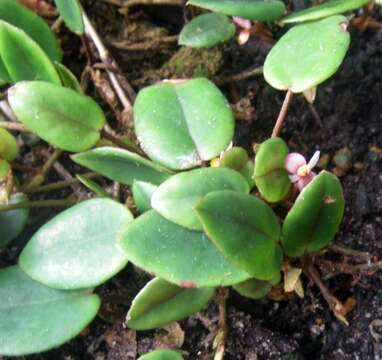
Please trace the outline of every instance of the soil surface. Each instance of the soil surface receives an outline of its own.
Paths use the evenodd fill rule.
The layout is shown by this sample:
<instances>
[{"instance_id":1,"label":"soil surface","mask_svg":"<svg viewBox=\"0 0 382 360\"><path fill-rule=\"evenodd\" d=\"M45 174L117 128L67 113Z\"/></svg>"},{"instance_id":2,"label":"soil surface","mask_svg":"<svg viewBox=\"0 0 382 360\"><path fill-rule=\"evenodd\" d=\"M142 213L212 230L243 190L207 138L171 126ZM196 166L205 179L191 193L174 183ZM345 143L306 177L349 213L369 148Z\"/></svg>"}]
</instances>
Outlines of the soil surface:
<instances>
[{"instance_id":1,"label":"soil surface","mask_svg":"<svg viewBox=\"0 0 382 360\"><path fill-rule=\"evenodd\" d=\"M314 109L300 96L295 96L282 133L291 148L310 157L318 148L322 155L320 166L335 172L340 177L345 191L346 209L343 223L334 243L369 253L382 260L382 29L351 29L351 47L343 64L335 76L318 88ZM211 50L180 50L170 37L179 32L184 22L194 14L194 10L173 6L146 6L130 8L127 15L120 14L117 7L106 1L86 1L86 8L97 29L117 61L123 73L136 90L165 77L180 77L204 74L219 83L238 114L235 144L245 147L253 154L253 145L269 137L283 100L283 94L270 88L261 76L249 78L241 81L229 81L229 77L245 70L261 66L272 44L254 35L246 45L239 47L234 40ZM316 286L303 276L305 297L279 301L267 299L256 301L244 298L231 290L227 305L229 333L226 346L226 360L308 359L313 360L382 360L382 272L372 272L360 278L345 274L331 277L325 283L340 301L354 303L354 309L347 315L349 326L337 321ZM218 325L218 307L213 303L204 311L180 323L185 336L184 343L178 327L137 333L124 327L123 322L131 300L148 279L147 275L130 265L110 282L97 289L104 303L99 317L77 338L56 350L23 359L106 359L110 360L123 359L132 360L157 347L180 347L185 359L196 360L212 359L213 350L212 346ZM86 63L86 57L77 38L62 28L59 34L65 53L65 63L80 77ZM22 244L51 213L36 211L34 221L15 245L0 255L0 266L14 262ZM103 103L110 120L114 114L89 82L88 93ZM348 259L329 250L323 259L345 264ZM39 162L38 153L24 152L25 162ZM273 32L276 39L284 31L276 27ZM67 160L68 167L73 173L77 168ZM321 267L322 275L330 275L327 269Z\"/></svg>"}]
</instances>

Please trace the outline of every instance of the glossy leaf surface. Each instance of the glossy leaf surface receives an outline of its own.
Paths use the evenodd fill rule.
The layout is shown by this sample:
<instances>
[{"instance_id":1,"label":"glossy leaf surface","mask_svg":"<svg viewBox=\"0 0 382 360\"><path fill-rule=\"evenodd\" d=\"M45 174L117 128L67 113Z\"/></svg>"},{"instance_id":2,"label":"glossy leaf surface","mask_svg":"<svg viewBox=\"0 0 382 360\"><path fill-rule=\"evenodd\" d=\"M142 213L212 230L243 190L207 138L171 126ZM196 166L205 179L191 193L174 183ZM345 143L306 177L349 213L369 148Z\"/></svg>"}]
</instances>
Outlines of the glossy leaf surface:
<instances>
[{"instance_id":1,"label":"glossy leaf surface","mask_svg":"<svg viewBox=\"0 0 382 360\"><path fill-rule=\"evenodd\" d=\"M343 13L357 9L370 3L370 0L330 0L316 6L313 6L303 10L295 12L287 16L279 22L283 24L302 22L315 20L334 15Z\"/></svg>"},{"instance_id":2,"label":"glossy leaf surface","mask_svg":"<svg viewBox=\"0 0 382 360\"><path fill-rule=\"evenodd\" d=\"M132 188L132 191L134 202L137 207L141 213L143 213L151 209L151 199L153 194L158 187L157 186L147 182L139 181L134 181Z\"/></svg>"},{"instance_id":3,"label":"glossy leaf surface","mask_svg":"<svg viewBox=\"0 0 382 360\"><path fill-rule=\"evenodd\" d=\"M209 168L197 169L175 175L160 185L153 195L151 201L151 206L165 218L177 224L193 230L202 230L203 228L197 215L194 209L195 205L206 195L211 191L222 190L232 190L245 193L249 193L249 187L247 182L243 176L237 172L231 169L220 167L218 168Z\"/></svg>"},{"instance_id":4,"label":"glossy leaf surface","mask_svg":"<svg viewBox=\"0 0 382 360\"><path fill-rule=\"evenodd\" d=\"M60 15L69 29L78 34L84 34L84 23L82 17L82 12L78 0L54 0L57 7Z\"/></svg>"},{"instance_id":5,"label":"glossy leaf surface","mask_svg":"<svg viewBox=\"0 0 382 360\"><path fill-rule=\"evenodd\" d=\"M282 243L285 253L291 257L297 257L303 255L304 252L316 252L327 246L334 237L338 229L342 219L344 210L344 200L342 187L337 177L326 171L322 171L319 175L315 177L309 185L305 187L298 197L294 205L287 215L283 225L283 236Z\"/></svg>"},{"instance_id":6,"label":"glossy leaf surface","mask_svg":"<svg viewBox=\"0 0 382 360\"><path fill-rule=\"evenodd\" d=\"M191 289L183 288L165 281L156 277L146 285L138 294L135 298L129 311L127 317L127 325L131 328L138 330L147 330L159 327L175 321L179 321L193 314L198 312L212 299L214 292L214 288Z\"/></svg>"},{"instance_id":7,"label":"glossy leaf surface","mask_svg":"<svg viewBox=\"0 0 382 360\"><path fill-rule=\"evenodd\" d=\"M212 241L233 264L260 280L269 280L275 277L281 268L282 256L277 243L280 237L280 226L277 218L271 208L259 199L249 195L231 191L217 191L208 194L195 208L200 218L207 235Z\"/></svg>"},{"instance_id":8,"label":"glossy leaf surface","mask_svg":"<svg viewBox=\"0 0 382 360\"><path fill-rule=\"evenodd\" d=\"M23 6L18 1L12 0L0 0L0 19L5 21L24 31L32 39L36 42L52 61L61 61L62 54L58 40L49 26L43 19L34 12Z\"/></svg>"},{"instance_id":9,"label":"glossy leaf surface","mask_svg":"<svg viewBox=\"0 0 382 360\"><path fill-rule=\"evenodd\" d=\"M165 280L183 287L193 288L200 287L211 287L231 285L245 280L250 277L247 273L234 267L225 258L207 237L204 233L188 230L167 220L151 209L142 215L129 226L122 238L121 244L129 260L146 271L152 273Z\"/></svg>"},{"instance_id":10,"label":"glossy leaf surface","mask_svg":"<svg viewBox=\"0 0 382 360\"><path fill-rule=\"evenodd\" d=\"M262 143L256 155L255 162L254 179L259 191L266 201L271 202L277 202L282 200L288 193L291 186L291 182L285 169L285 160L289 151L285 142L280 138L273 138Z\"/></svg>"},{"instance_id":11,"label":"glossy leaf surface","mask_svg":"<svg viewBox=\"0 0 382 360\"><path fill-rule=\"evenodd\" d=\"M126 227L132 222L133 218L127 208L116 202L106 199L92 199L80 203L61 213L40 228L30 240L20 255L19 264L26 273L34 279L50 287L61 289L76 289L96 286L106 281L127 265L127 259L125 255L120 249L117 243Z\"/></svg>"},{"instance_id":12,"label":"glossy leaf surface","mask_svg":"<svg viewBox=\"0 0 382 360\"><path fill-rule=\"evenodd\" d=\"M24 123L27 127L49 143L63 150L75 152L87 150L96 144L100 137L99 131L105 124L105 117L99 105L91 98L80 94L73 90L44 82L34 81L32 82L22 82L17 84L8 91L8 99L11 107L19 121Z\"/></svg>"},{"instance_id":13,"label":"glossy leaf surface","mask_svg":"<svg viewBox=\"0 0 382 360\"><path fill-rule=\"evenodd\" d=\"M189 0L187 4L198 6L210 10L232 16L238 16L249 20L266 21L273 21L281 17L285 10L285 6L282 1L272 0Z\"/></svg>"},{"instance_id":14,"label":"glossy leaf surface","mask_svg":"<svg viewBox=\"0 0 382 360\"><path fill-rule=\"evenodd\" d=\"M99 296L83 291L62 291L49 288L31 279L17 266L0 269L0 354L4 356L18 356L41 352L54 348L68 341L80 333L93 319L97 314L100 304Z\"/></svg>"},{"instance_id":15,"label":"glossy leaf surface","mask_svg":"<svg viewBox=\"0 0 382 360\"><path fill-rule=\"evenodd\" d=\"M171 172L163 167L132 152L125 150L112 147L101 147L84 153L73 155L72 158L75 162L107 177L112 180L128 185L132 185L135 180L147 182L157 185L161 183L171 176Z\"/></svg>"},{"instance_id":16,"label":"glossy leaf surface","mask_svg":"<svg viewBox=\"0 0 382 360\"><path fill-rule=\"evenodd\" d=\"M203 77L191 80L185 80L178 83L163 83L147 87L140 91L136 99L134 106L135 129L142 148L151 159L172 169L187 169L200 165L203 160L209 160L216 156L227 147L233 136L234 128L234 118L228 102L218 88L211 82Z\"/></svg>"},{"instance_id":17,"label":"glossy leaf surface","mask_svg":"<svg viewBox=\"0 0 382 360\"><path fill-rule=\"evenodd\" d=\"M177 352L173 350L165 349L160 349L141 356L138 360L183 360L183 357Z\"/></svg>"},{"instance_id":18,"label":"glossy leaf surface","mask_svg":"<svg viewBox=\"0 0 382 360\"><path fill-rule=\"evenodd\" d=\"M0 212L0 248L4 247L18 236L24 228L27 222L29 214L29 209L19 209L5 212ZM28 199L26 195L19 193L17 193L12 195L9 201L9 204L15 204L22 203L28 201Z\"/></svg>"},{"instance_id":19,"label":"glossy leaf surface","mask_svg":"<svg viewBox=\"0 0 382 360\"><path fill-rule=\"evenodd\" d=\"M246 150L240 147L234 147L224 153L220 161L220 166L226 167L239 171L241 171L246 164L249 159L248 154Z\"/></svg>"},{"instance_id":20,"label":"glossy leaf surface","mask_svg":"<svg viewBox=\"0 0 382 360\"><path fill-rule=\"evenodd\" d=\"M263 281L255 279L250 279L246 281L235 285L233 287L239 294L248 298L255 299L260 299L264 297L268 294L272 287L272 284L268 281Z\"/></svg>"},{"instance_id":21,"label":"glossy leaf surface","mask_svg":"<svg viewBox=\"0 0 382 360\"><path fill-rule=\"evenodd\" d=\"M268 55L264 64L264 76L267 82L276 89L283 90L290 90L295 93L300 93L320 84L334 74L342 63L349 46L350 40L350 36L347 30L348 22L344 16L336 15L317 21L302 24L295 26L291 29L277 42Z\"/></svg>"},{"instance_id":22,"label":"glossy leaf surface","mask_svg":"<svg viewBox=\"0 0 382 360\"><path fill-rule=\"evenodd\" d=\"M213 46L231 39L235 35L236 29L233 23L229 19L228 17L222 14L214 13L200 15L190 21L182 30L179 36L179 44L191 47L200 48Z\"/></svg>"},{"instance_id":23,"label":"glossy leaf surface","mask_svg":"<svg viewBox=\"0 0 382 360\"><path fill-rule=\"evenodd\" d=\"M6 130L2 128L0 128L0 158L1 158L8 161L12 161L18 157L19 153L19 148L17 144L16 140L12 134Z\"/></svg>"},{"instance_id":24,"label":"glossy leaf surface","mask_svg":"<svg viewBox=\"0 0 382 360\"><path fill-rule=\"evenodd\" d=\"M23 31L4 21L0 20L0 56L7 72L13 83L25 80L41 80L50 82L59 85L61 82L53 64L49 58L37 43L33 40Z\"/></svg>"}]
</instances>

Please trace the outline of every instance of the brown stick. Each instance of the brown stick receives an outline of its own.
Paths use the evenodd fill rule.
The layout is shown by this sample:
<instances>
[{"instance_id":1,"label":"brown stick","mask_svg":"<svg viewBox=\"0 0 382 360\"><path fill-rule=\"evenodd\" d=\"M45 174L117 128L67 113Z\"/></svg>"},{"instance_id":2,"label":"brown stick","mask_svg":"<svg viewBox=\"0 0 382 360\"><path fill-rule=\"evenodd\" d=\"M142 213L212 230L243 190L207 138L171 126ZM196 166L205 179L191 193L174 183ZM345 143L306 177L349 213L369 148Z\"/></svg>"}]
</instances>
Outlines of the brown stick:
<instances>
[{"instance_id":1,"label":"brown stick","mask_svg":"<svg viewBox=\"0 0 382 360\"><path fill-rule=\"evenodd\" d=\"M287 114L291 101L293 97L293 94L291 90L288 90L285 97L283 104L276 122L272 132L272 138L274 137L278 137L281 131L282 126Z\"/></svg>"},{"instance_id":2,"label":"brown stick","mask_svg":"<svg viewBox=\"0 0 382 360\"><path fill-rule=\"evenodd\" d=\"M10 130L22 132L26 132L28 131L23 124L18 122L4 121L0 121L0 128L2 128Z\"/></svg>"},{"instance_id":3,"label":"brown stick","mask_svg":"<svg viewBox=\"0 0 382 360\"><path fill-rule=\"evenodd\" d=\"M18 203L14 204L0 205L0 213L18 209L32 208L47 207L69 207L77 203L77 201L71 197L70 197L66 199L59 199L41 200L26 202Z\"/></svg>"}]
</instances>

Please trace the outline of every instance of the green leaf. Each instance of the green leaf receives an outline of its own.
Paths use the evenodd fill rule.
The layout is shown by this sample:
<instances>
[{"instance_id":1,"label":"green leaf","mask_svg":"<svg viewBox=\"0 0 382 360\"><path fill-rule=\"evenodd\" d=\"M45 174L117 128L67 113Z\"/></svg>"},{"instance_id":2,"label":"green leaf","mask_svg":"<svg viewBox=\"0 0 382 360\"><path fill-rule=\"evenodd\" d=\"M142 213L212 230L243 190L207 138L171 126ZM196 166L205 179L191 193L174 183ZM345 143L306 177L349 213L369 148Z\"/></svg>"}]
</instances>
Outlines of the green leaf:
<instances>
[{"instance_id":1,"label":"green leaf","mask_svg":"<svg viewBox=\"0 0 382 360\"><path fill-rule=\"evenodd\" d=\"M63 150L75 152L87 150L96 144L100 138L99 130L105 125L105 117L99 105L91 98L80 94L73 90L45 82L35 81L18 83L8 91L8 99L11 107L19 120L43 139L49 143Z\"/></svg>"},{"instance_id":2,"label":"green leaf","mask_svg":"<svg viewBox=\"0 0 382 360\"><path fill-rule=\"evenodd\" d=\"M209 160L216 156L227 147L233 137L234 127L234 118L228 102L218 88L211 82L203 77L191 80L185 80L178 83L164 83L147 87L139 92L134 105L135 129L139 140L143 149L151 159L172 169L187 169L199 165L205 160Z\"/></svg>"},{"instance_id":3,"label":"green leaf","mask_svg":"<svg viewBox=\"0 0 382 360\"><path fill-rule=\"evenodd\" d=\"M242 193L224 190L210 193L195 207L196 211L199 216L207 235L229 261L259 280L269 280L273 278L281 271L282 255L277 243L280 237L280 226L277 218L272 209L258 198Z\"/></svg>"},{"instance_id":4,"label":"green leaf","mask_svg":"<svg viewBox=\"0 0 382 360\"><path fill-rule=\"evenodd\" d=\"M81 86L77 79L71 71L66 67L63 64L56 62L55 65L57 71L61 79L63 86L64 86L71 89L76 91L79 93L83 94L83 91Z\"/></svg>"},{"instance_id":5,"label":"green leaf","mask_svg":"<svg viewBox=\"0 0 382 360\"><path fill-rule=\"evenodd\" d=\"M316 6L313 6L303 10L295 12L283 18L280 22L281 24L294 23L316 20L326 17L347 12L360 8L370 3L370 0L330 0Z\"/></svg>"},{"instance_id":6,"label":"green leaf","mask_svg":"<svg viewBox=\"0 0 382 360\"><path fill-rule=\"evenodd\" d=\"M189 0L188 4L204 8L215 12L219 12L231 16L238 16L249 20L266 21L273 21L281 17L285 10L285 6L282 1L272 0Z\"/></svg>"},{"instance_id":7,"label":"green leaf","mask_svg":"<svg viewBox=\"0 0 382 360\"><path fill-rule=\"evenodd\" d=\"M98 286L113 276L126 266L127 258L117 245L117 243L126 227L132 222L133 218L127 208L120 204L108 199L92 199L80 203L61 213L55 217L38 230L36 234L32 237L20 255L19 264L24 271L32 278L50 287L61 289L75 289Z\"/></svg>"},{"instance_id":8,"label":"green leaf","mask_svg":"<svg viewBox=\"0 0 382 360\"><path fill-rule=\"evenodd\" d=\"M91 294L87 291L62 291L51 289L31 279L16 266L0 269L0 296L1 300L0 307L0 356L19 356L42 352L58 346L68 341L80 333L93 319L97 314L100 304L99 296Z\"/></svg>"},{"instance_id":9,"label":"green leaf","mask_svg":"<svg viewBox=\"0 0 382 360\"><path fill-rule=\"evenodd\" d=\"M102 197L110 198L110 195L106 192L102 186L101 186L96 182L89 178L85 176L79 175L77 173L76 177L84 186L99 196Z\"/></svg>"},{"instance_id":10,"label":"green leaf","mask_svg":"<svg viewBox=\"0 0 382 360\"><path fill-rule=\"evenodd\" d=\"M234 267L225 258L207 237L204 233L189 230L173 223L160 216L156 211L150 210L143 214L130 225L123 236L120 244L125 251L129 260L146 271L152 273L165 280L186 288L228 286L245 280L250 277L247 273Z\"/></svg>"},{"instance_id":11,"label":"green leaf","mask_svg":"<svg viewBox=\"0 0 382 360\"><path fill-rule=\"evenodd\" d=\"M7 84L12 82L12 80L5 67L2 60L1 61L1 56L0 59L0 86Z\"/></svg>"},{"instance_id":12,"label":"green leaf","mask_svg":"<svg viewBox=\"0 0 382 360\"><path fill-rule=\"evenodd\" d=\"M220 166L227 167L233 169L237 171L241 171L246 164L249 159L248 154L246 150L240 147L232 147L232 148L224 153L220 161Z\"/></svg>"},{"instance_id":13,"label":"green leaf","mask_svg":"<svg viewBox=\"0 0 382 360\"><path fill-rule=\"evenodd\" d=\"M177 286L167 282L159 278L155 278L148 283L138 294L133 301L127 316L127 325L136 330L147 330L159 327L175 321L179 321L191 315L200 311L212 298L214 294L214 288L188 289Z\"/></svg>"},{"instance_id":14,"label":"green leaf","mask_svg":"<svg viewBox=\"0 0 382 360\"><path fill-rule=\"evenodd\" d=\"M179 36L178 44L197 48L210 47L229 40L235 35L236 28L235 27L228 17L222 14L212 13L198 16L188 23L182 30Z\"/></svg>"},{"instance_id":15,"label":"green leaf","mask_svg":"<svg viewBox=\"0 0 382 360\"><path fill-rule=\"evenodd\" d=\"M16 140L12 134L6 130L2 128L0 128L0 158L4 158L3 159L8 161L12 161L18 157L19 153L19 148L17 144Z\"/></svg>"},{"instance_id":16,"label":"green leaf","mask_svg":"<svg viewBox=\"0 0 382 360\"><path fill-rule=\"evenodd\" d=\"M62 84L53 64L45 53L36 42L29 37L25 32L4 21L0 20L0 56L7 72L14 83L25 80L44 80L58 85Z\"/></svg>"},{"instance_id":17,"label":"green leaf","mask_svg":"<svg viewBox=\"0 0 382 360\"><path fill-rule=\"evenodd\" d=\"M298 197L294 205L287 215L283 225L283 235L282 242L283 248L286 254L291 257L298 257L302 255L306 252L316 252L327 246L334 237L342 220L344 209L344 198L341 184L337 177L327 171L322 171L319 175L315 177L309 185L305 187Z\"/></svg>"},{"instance_id":18,"label":"green leaf","mask_svg":"<svg viewBox=\"0 0 382 360\"><path fill-rule=\"evenodd\" d=\"M248 160L248 161L244 167L240 170L240 173L244 176L248 183L250 187L250 190L255 186L254 173L255 166L253 161L252 160Z\"/></svg>"},{"instance_id":19,"label":"green leaf","mask_svg":"<svg viewBox=\"0 0 382 360\"><path fill-rule=\"evenodd\" d=\"M105 176L112 180L128 185L132 185L135 180L147 182L157 185L161 183L171 176L171 172L163 167L148 160L134 153L128 151L112 147L101 147L84 153L73 155L72 160L79 164Z\"/></svg>"},{"instance_id":20,"label":"green leaf","mask_svg":"<svg viewBox=\"0 0 382 360\"><path fill-rule=\"evenodd\" d=\"M13 240L21 233L25 226L27 222L29 214L29 209L19 209L0 213L0 248L4 247ZM25 202L29 201L26 195L18 193L12 195L9 201L9 204L16 204Z\"/></svg>"},{"instance_id":21,"label":"green leaf","mask_svg":"<svg viewBox=\"0 0 382 360\"><path fill-rule=\"evenodd\" d=\"M183 357L177 352L172 350L166 349L160 349L141 356L138 360L183 360Z\"/></svg>"},{"instance_id":22,"label":"green leaf","mask_svg":"<svg viewBox=\"0 0 382 360\"><path fill-rule=\"evenodd\" d=\"M203 227L194 209L195 205L206 195L212 191L221 190L232 190L245 193L249 193L249 187L247 182L244 177L237 172L228 168L219 167L217 168L207 168L197 169L175 175L160 185L153 195L151 202L151 206L165 218L177 224L192 230L203 230Z\"/></svg>"},{"instance_id":23,"label":"green leaf","mask_svg":"<svg viewBox=\"0 0 382 360\"><path fill-rule=\"evenodd\" d=\"M276 89L283 90L290 90L295 93L299 93L314 87L326 80L336 72L343 60L350 44L350 36L347 30L348 20L343 16L338 15L321 20L295 26L291 29L277 42L268 55L264 64L264 76L267 82Z\"/></svg>"},{"instance_id":24,"label":"green leaf","mask_svg":"<svg viewBox=\"0 0 382 360\"><path fill-rule=\"evenodd\" d=\"M8 174L11 168L9 163L6 161L0 158L0 181L4 179Z\"/></svg>"},{"instance_id":25,"label":"green leaf","mask_svg":"<svg viewBox=\"0 0 382 360\"><path fill-rule=\"evenodd\" d=\"M265 200L272 203L280 201L285 198L288 193L291 186L291 182L285 169L285 160L289 151L285 142L280 138L273 138L262 143L257 154L256 153L255 163L254 178L256 185L262 196Z\"/></svg>"},{"instance_id":26,"label":"green leaf","mask_svg":"<svg viewBox=\"0 0 382 360\"><path fill-rule=\"evenodd\" d=\"M5 21L25 32L32 39L36 42L52 61L61 61L62 55L59 42L50 27L42 18L32 11L18 3L18 1L12 0L0 0L0 19Z\"/></svg>"},{"instance_id":27,"label":"green leaf","mask_svg":"<svg viewBox=\"0 0 382 360\"><path fill-rule=\"evenodd\" d=\"M268 294L272 287L272 284L268 281L263 281L255 279L250 279L246 281L235 285L233 287L239 294L248 298L255 299L260 299L264 297Z\"/></svg>"},{"instance_id":28,"label":"green leaf","mask_svg":"<svg viewBox=\"0 0 382 360\"><path fill-rule=\"evenodd\" d=\"M54 0L57 7L60 15L63 19L68 28L74 32L80 35L84 33L84 24L82 16L82 12L79 4L77 0Z\"/></svg>"},{"instance_id":29,"label":"green leaf","mask_svg":"<svg viewBox=\"0 0 382 360\"><path fill-rule=\"evenodd\" d=\"M139 181L134 181L133 184L132 189L132 193L134 201L135 204L141 213L143 213L151 209L151 198L154 192L158 187L157 186L147 182Z\"/></svg>"}]
</instances>

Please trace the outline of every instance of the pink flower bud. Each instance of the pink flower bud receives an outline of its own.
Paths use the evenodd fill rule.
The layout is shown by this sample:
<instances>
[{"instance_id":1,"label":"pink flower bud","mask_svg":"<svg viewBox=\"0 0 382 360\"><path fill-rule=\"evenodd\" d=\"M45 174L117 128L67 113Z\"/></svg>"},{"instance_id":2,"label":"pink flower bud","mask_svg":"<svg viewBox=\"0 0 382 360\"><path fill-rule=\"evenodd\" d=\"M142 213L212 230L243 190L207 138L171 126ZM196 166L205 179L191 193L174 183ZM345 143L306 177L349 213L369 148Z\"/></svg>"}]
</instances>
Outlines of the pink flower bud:
<instances>
[{"instance_id":1,"label":"pink flower bud","mask_svg":"<svg viewBox=\"0 0 382 360\"><path fill-rule=\"evenodd\" d=\"M288 172L292 174L297 174L298 169L302 166L306 165L306 159L301 154L297 153L290 153L286 158L285 163L285 167Z\"/></svg>"}]
</instances>

